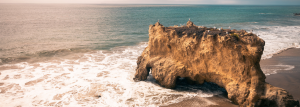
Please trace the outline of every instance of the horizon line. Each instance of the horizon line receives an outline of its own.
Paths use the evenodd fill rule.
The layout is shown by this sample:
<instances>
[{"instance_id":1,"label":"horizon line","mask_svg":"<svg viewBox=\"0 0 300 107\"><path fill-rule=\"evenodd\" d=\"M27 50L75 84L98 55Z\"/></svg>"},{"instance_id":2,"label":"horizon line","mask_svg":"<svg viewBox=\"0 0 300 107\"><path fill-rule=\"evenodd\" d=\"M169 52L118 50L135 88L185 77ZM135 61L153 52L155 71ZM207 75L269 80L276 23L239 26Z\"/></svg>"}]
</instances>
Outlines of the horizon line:
<instances>
[{"instance_id":1,"label":"horizon line","mask_svg":"<svg viewBox=\"0 0 300 107\"><path fill-rule=\"evenodd\" d=\"M271 6L269 5L276 6L296 6L300 5L300 4L152 4L148 3L150 4L144 3L0 3L1 4L84 4L99 5L247 5L251 6L251 5L255 6L259 5L260 6Z\"/></svg>"}]
</instances>

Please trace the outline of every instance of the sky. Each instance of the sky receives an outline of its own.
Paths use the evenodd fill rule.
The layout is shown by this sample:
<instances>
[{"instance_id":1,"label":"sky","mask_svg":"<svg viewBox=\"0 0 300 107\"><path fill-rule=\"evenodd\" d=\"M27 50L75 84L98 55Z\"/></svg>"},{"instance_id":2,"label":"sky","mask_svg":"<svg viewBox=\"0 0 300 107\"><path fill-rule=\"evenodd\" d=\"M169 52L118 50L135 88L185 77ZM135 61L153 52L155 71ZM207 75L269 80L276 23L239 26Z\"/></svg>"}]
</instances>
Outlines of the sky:
<instances>
[{"instance_id":1,"label":"sky","mask_svg":"<svg viewBox=\"0 0 300 107\"><path fill-rule=\"evenodd\" d=\"M300 5L300 0L0 0L0 3L75 3L94 4L223 4L250 5Z\"/></svg>"}]
</instances>

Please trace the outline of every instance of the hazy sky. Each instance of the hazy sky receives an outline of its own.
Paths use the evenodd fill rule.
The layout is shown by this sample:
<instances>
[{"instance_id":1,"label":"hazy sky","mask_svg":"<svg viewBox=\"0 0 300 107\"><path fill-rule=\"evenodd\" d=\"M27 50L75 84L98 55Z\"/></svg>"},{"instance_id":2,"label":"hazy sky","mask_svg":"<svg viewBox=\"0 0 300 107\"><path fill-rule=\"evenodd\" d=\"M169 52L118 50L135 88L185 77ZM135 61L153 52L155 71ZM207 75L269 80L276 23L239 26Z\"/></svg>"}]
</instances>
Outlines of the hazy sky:
<instances>
[{"instance_id":1,"label":"hazy sky","mask_svg":"<svg viewBox=\"0 0 300 107\"><path fill-rule=\"evenodd\" d=\"M260 5L258 4L265 5L300 5L300 0L0 0L0 3L86 3L91 4L89 3L98 4L239 4Z\"/></svg>"}]
</instances>

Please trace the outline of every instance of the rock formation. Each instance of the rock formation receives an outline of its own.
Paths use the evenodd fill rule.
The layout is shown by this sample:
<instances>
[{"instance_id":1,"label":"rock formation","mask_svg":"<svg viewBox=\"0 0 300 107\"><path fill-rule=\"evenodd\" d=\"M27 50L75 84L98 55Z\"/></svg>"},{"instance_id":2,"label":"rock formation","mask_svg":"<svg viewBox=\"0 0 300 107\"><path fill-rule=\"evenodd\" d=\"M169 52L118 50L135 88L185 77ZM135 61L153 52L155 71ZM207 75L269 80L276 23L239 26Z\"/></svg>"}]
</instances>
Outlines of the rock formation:
<instances>
[{"instance_id":1,"label":"rock formation","mask_svg":"<svg viewBox=\"0 0 300 107\"><path fill-rule=\"evenodd\" d=\"M141 56L138 57L136 73L134 79L135 81L146 80L150 70L151 70L152 75L158 82L162 86L169 88L174 88L176 84L176 80L180 77L182 77L199 84L206 82L212 82L226 89L228 94L228 98L235 103L241 106L260 106L264 107L277 106L283 106L290 107L299 106L299 102L294 100L292 96L285 90L271 85L265 82L266 77L261 70L259 62L263 53L265 42L255 34L249 33L243 30L237 31L237 30L208 28L194 25L191 21L188 21L186 26L176 27L178 26L170 27L165 27L158 22L154 25L149 25L149 38L148 47L146 47Z\"/></svg>"}]
</instances>

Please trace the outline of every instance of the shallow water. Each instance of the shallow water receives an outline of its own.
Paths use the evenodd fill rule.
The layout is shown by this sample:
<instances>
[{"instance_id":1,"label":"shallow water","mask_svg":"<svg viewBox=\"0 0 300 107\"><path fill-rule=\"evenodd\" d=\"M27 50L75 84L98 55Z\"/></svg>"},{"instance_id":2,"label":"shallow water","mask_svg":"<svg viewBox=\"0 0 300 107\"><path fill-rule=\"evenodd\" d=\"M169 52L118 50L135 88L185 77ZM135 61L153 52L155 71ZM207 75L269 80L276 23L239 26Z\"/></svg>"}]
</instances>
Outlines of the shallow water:
<instances>
[{"instance_id":1,"label":"shallow water","mask_svg":"<svg viewBox=\"0 0 300 107\"><path fill-rule=\"evenodd\" d=\"M20 105L25 106L68 106L72 107L77 106L152 106L166 105L174 103L199 95L202 97L213 97L211 96L224 93L224 90L208 90L204 87L199 91L199 87L191 86L187 87L184 85L178 86L177 90L167 89L159 86L151 76L146 81L134 82L132 78L135 72L136 64L136 57L141 54L142 50L147 46L145 42L141 45L118 49L114 52L108 51L98 51L95 53L88 53L82 54L71 60L53 60L35 63L28 63L24 62L22 63L2 65L2 69L9 68L2 71L0 76L2 85L1 86L1 95L0 99L4 101L0 106L16 106Z\"/></svg>"},{"instance_id":2,"label":"shallow water","mask_svg":"<svg viewBox=\"0 0 300 107\"><path fill-rule=\"evenodd\" d=\"M197 25L221 28L244 29L248 31L253 30L260 37L266 41L266 45L262 59L270 58L272 55L292 47L299 48L300 38L300 18L291 14L299 10L300 6L220 6L198 5L84 5L52 4L0 4L0 90L0 98L1 102L0 106L20 106L24 107L37 106L109 106L113 107L120 106L153 106L166 105L184 100L195 96L208 97L215 95L224 94L224 90L220 88L216 88L210 85L198 86L180 85L174 90L160 87L150 75L147 81L134 82L132 79L135 72L137 58L147 45L148 37L148 26L155 23L158 19L164 26L183 25L187 22L189 18ZM278 70L284 70L293 69L293 65L270 65L262 68L266 75L274 74Z\"/></svg>"}]
</instances>

